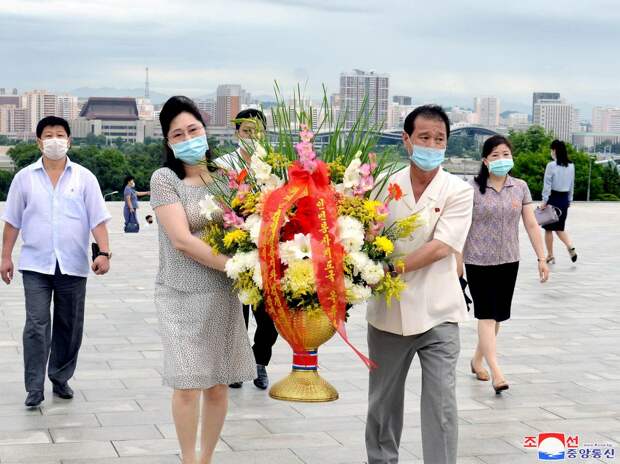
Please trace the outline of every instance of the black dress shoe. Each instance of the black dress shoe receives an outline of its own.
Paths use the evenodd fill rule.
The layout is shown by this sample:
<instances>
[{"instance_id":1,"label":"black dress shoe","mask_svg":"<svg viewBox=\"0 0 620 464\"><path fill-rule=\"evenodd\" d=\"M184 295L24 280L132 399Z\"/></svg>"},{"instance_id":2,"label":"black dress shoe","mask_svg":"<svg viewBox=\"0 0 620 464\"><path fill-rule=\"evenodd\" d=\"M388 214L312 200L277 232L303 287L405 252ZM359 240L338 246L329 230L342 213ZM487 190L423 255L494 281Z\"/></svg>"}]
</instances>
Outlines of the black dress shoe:
<instances>
[{"instance_id":1,"label":"black dress shoe","mask_svg":"<svg viewBox=\"0 0 620 464\"><path fill-rule=\"evenodd\" d=\"M25 403L26 406L32 408L38 407L44 399L44 396L43 391L29 391Z\"/></svg>"},{"instance_id":2,"label":"black dress shoe","mask_svg":"<svg viewBox=\"0 0 620 464\"><path fill-rule=\"evenodd\" d=\"M243 383L244 382L236 382L229 384L230 389L231 388L238 389L242 387Z\"/></svg>"},{"instance_id":3,"label":"black dress shoe","mask_svg":"<svg viewBox=\"0 0 620 464\"><path fill-rule=\"evenodd\" d=\"M73 391L68 384L68 383L65 382L64 384L54 384L53 387L53 393L59 397L63 399L72 399L74 395Z\"/></svg>"},{"instance_id":4,"label":"black dress shoe","mask_svg":"<svg viewBox=\"0 0 620 464\"><path fill-rule=\"evenodd\" d=\"M257 364L257 378L255 378L253 382L256 387L263 390L267 389L268 385L269 385L269 381L266 369L264 365Z\"/></svg>"}]
</instances>

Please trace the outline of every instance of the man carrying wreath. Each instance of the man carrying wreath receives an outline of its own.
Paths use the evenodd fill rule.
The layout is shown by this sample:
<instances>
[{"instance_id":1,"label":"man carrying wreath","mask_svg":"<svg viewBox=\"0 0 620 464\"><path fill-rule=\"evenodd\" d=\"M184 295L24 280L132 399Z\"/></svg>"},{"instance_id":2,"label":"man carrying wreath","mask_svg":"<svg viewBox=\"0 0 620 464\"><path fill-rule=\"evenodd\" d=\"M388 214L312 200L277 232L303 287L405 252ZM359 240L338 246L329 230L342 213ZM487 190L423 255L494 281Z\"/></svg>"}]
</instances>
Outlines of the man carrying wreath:
<instances>
[{"instance_id":1,"label":"man carrying wreath","mask_svg":"<svg viewBox=\"0 0 620 464\"><path fill-rule=\"evenodd\" d=\"M427 105L416 108L404 121L403 142L410 156L410 165L390 178L391 188L398 185L403 195L400 201L390 203L386 226L417 214L422 223L409 238L395 242L394 254L403 260L389 271L400 274L406 285L400 296L400 301L392 301L390 308L382 297L369 302L367 314L369 357L379 366L369 373L369 401L366 431L366 444L369 464L397 463L403 423L405 383L413 357L418 354L422 371L421 414L422 441L424 462L435 464L456 464L458 431L455 386L455 369L460 349L458 323L467 319L467 312L457 273L457 254L462 251L471 223L474 191L467 183L441 169L450 131L449 118L440 106Z\"/></svg>"}]
</instances>

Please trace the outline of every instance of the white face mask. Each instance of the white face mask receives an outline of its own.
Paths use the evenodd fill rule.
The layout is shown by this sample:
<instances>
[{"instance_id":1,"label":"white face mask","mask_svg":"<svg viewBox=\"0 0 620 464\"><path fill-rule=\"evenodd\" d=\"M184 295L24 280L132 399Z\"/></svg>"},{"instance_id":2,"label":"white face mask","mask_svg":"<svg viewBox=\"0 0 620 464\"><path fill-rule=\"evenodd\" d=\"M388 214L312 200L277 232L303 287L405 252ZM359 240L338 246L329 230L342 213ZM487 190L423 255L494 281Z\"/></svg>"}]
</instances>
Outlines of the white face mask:
<instances>
[{"instance_id":1,"label":"white face mask","mask_svg":"<svg viewBox=\"0 0 620 464\"><path fill-rule=\"evenodd\" d=\"M43 140L43 155L52 160L59 160L65 157L67 153L68 149L68 140L64 138L52 138Z\"/></svg>"}]
</instances>

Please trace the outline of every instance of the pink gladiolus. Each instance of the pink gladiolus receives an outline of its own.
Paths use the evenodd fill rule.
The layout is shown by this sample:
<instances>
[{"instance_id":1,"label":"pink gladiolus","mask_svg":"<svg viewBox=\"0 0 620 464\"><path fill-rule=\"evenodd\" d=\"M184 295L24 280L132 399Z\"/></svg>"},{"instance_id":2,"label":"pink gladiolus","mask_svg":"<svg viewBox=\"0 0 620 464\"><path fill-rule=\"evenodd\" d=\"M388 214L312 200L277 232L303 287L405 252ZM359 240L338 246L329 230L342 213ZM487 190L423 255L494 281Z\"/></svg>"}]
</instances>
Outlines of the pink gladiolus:
<instances>
[{"instance_id":1,"label":"pink gladiolus","mask_svg":"<svg viewBox=\"0 0 620 464\"><path fill-rule=\"evenodd\" d=\"M377 214L382 216L385 215L387 216L389 214L389 210L387 206L388 205L382 204L382 205L376 207Z\"/></svg>"},{"instance_id":2,"label":"pink gladiolus","mask_svg":"<svg viewBox=\"0 0 620 464\"><path fill-rule=\"evenodd\" d=\"M227 210L223 215L224 228L237 227L239 227L244 224L244 220L242 218L235 214L235 212L231 210Z\"/></svg>"},{"instance_id":3,"label":"pink gladiolus","mask_svg":"<svg viewBox=\"0 0 620 464\"><path fill-rule=\"evenodd\" d=\"M377 167L376 157L376 153L372 152L371 151L368 155L370 163L370 168L371 172L375 170Z\"/></svg>"},{"instance_id":4,"label":"pink gladiolus","mask_svg":"<svg viewBox=\"0 0 620 464\"><path fill-rule=\"evenodd\" d=\"M237 181L237 173L232 170L228 170L230 171L226 171L226 177L227 175L229 181L228 184L229 188L234 189L238 189L239 185Z\"/></svg>"},{"instance_id":5,"label":"pink gladiolus","mask_svg":"<svg viewBox=\"0 0 620 464\"><path fill-rule=\"evenodd\" d=\"M300 163L302 164L303 169L311 173L316 169L317 165L316 158L316 154L313 149L312 144L308 141L303 141L296 144L295 147L297 151Z\"/></svg>"},{"instance_id":6,"label":"pink gladiolus","mask_svg":"<svg viewBox=\"0 0 620 464\"><path fill-rule=\"evenodd\" d=\"M366 234L366 241L373 241L380 233L383 229L384 227L384 223L382 222L376 222L371 224Z\"/></svg>"},{"instance_id":7,"label":"pink gladiolus","mask_svg":"<svg viewBox=\"0 0 620 464\"><path fill-rule=\"evenodd\" d=\"M301 126L300 139L304 142L311 142L312 138L314 137L314 133L308 130L308 129L307 125L303 124Z\"/></svg>"}]
</instances>

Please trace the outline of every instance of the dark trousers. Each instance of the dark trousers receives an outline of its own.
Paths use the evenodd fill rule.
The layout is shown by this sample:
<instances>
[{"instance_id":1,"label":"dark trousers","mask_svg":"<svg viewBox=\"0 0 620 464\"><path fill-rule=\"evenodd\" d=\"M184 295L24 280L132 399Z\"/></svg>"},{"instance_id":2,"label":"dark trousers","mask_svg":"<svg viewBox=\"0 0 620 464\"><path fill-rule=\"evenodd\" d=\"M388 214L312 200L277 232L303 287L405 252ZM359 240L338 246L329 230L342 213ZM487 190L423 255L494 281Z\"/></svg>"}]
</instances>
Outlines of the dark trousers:
<instances>
[{"instance_id":1,"label":"dark trousers","mask_svg":"<svg viewBox=\"0 0 620 464\"><path fill-rule=\"evenodd\" d=\"M272 355L272 348L278 338L278 333L272 320L265 310L264 305L262 303L252 311L257 324L254 340L253 350L256 363L264 366L268 365ZM248 327L249 319L250 306L243 304L243 311L246 327Z\"/></svg>"},{"instance_id":2,"label":"dark trousers","mask_svg":"<svg viewBox=\"0 0 620 464\"><path fill-rule=\"evenodd\" d=\"M82 341L86 285L86 278L61 274L57 264L54 276L30 271L22 271L26 306L26 320L23 335L23 348L25 371L25 383L26 391L43 391L47 364L49 359L48 376L54 384L63 384L73 376L77 364L78 352ZM53 322L50 313L50 305L53 297L54 303Z\"/></svg>"}]
</instances>

